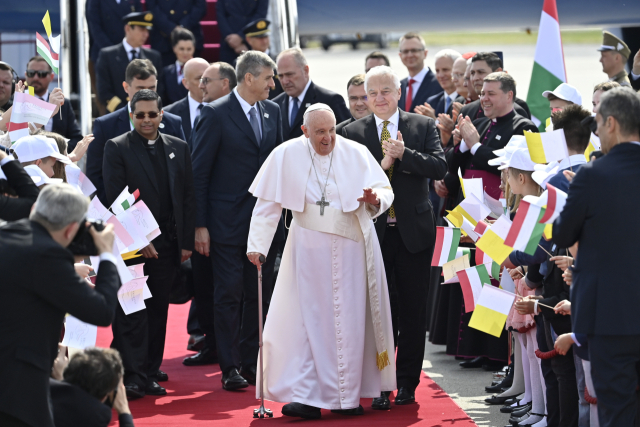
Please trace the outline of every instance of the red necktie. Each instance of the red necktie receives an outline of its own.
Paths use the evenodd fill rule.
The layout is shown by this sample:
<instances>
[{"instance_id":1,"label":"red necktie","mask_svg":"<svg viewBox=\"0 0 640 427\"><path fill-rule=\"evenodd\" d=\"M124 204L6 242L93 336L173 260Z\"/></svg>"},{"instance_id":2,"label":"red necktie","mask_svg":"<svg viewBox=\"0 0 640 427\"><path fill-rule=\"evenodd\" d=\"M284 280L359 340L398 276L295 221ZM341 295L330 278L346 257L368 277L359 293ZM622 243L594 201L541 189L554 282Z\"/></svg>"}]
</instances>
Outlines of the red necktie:
<instances>
[{"instance_id":1,"label":"red necktie","mask_svg":"<svg viewBox=\"0 0 640 427\"><path fill-rule=\"evenodd\" d=\"M417 81L411 78L410 78L408 82L408 90L406 99L405 104L405 111L407 112L411 112L411 107L413 100L413 90L412 85Z\"/></svg>"}]
</instances>

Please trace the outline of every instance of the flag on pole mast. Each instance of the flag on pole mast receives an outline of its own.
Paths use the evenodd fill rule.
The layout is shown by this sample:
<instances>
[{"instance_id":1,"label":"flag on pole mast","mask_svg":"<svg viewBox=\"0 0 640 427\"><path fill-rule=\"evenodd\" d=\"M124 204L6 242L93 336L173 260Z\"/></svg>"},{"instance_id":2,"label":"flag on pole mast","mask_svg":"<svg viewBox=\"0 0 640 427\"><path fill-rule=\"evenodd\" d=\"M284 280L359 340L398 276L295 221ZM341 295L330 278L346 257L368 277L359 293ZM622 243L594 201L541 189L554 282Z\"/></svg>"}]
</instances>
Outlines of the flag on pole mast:
<instances>
[{"instance_id":1,"label":"flag on pole mast","mask_svg":"<svg viewBox=\"0 0 640 427\"><path fill-rule=\"evenodd\" d=\"M546 119L550 117L549 100L541 95L546 90L553 91L559 84L567 82L560 28L556 4L556 0L544 0L543 8L539 27L532 74L528 94L526 100L531 112L533 122L539 127L541 132L544 131Z\"/></svg>"}]
</instances>

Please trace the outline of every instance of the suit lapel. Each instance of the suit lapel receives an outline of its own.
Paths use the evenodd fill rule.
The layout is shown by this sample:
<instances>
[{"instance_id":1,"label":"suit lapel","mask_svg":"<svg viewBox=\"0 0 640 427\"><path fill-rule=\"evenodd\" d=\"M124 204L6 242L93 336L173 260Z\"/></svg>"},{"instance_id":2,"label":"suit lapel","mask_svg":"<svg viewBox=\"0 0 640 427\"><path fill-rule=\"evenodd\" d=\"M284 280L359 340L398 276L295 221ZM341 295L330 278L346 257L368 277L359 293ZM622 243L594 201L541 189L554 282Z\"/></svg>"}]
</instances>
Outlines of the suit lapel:
<instances>
[{"instance_id":1,"label":"suit lapel","mask_svg":"<svg viewBox=\"0 0 640 427\"><path fill-rule=\"evenodd\" d=\"M303 118L308 104L312 106L315 102L316 95L315 86L313 82L311 82L303 100L302 101L299 107L299 109L295 119L293 129L301 126L303 122Z\"/></svg>"},{"instance_id":2,"label":"suit lapel","mask_svg":"<svg viewBox=\"0 0 640 427\"><path fill-rule=\"evenodd\" d=\"M365 140L368 146L369 151L371 152L374 157L379 163L382 161L383 157L382 147L378 135L376 126L376 122L373 114L372 114L366 118L365 129Z\"/></svg>"},{"instance_id":3,"label":"suit lapel","mask_svg":"<svg viewBox=\"0 0 640 427\"><path fill-rule=\"evenodd\" d=\"M260 147L265 146L266 136L270 130L272 125L272 121L265 117L266 111L262 102L257 102L259 118L261 122L262 135L261 136Z\"/></svg>"},{"instance_id":4,"label":"suit lapel","mask_svg":"<svg viewBox=\"0 0 640 427\"><path fill-rule=\"evenodd\" d=\"M176 171L178 167L178 162L176 159L176 151L171 142L160 135L160 139L164 146L164 154L168 172L169 176L170 188L170 193L173 201L175 200L174 193L174 184L176 181ZM157 189L157 183L156 186Z\"/></svg>"},{"instance_id":5,"label":"suit lapel","mask_svg":"<svg viewBox=\"0 0 640 427\"><path fill-rule=\"evenodd\" d=\"M427 97L423 95L427 92L431 78L431 71L429 70L420 84L418 90L413 98L412 105L412 112L416 105L416 100L424 98L425 100Z\"/></svg>"},{"instance_id":6,"label":"suit lapel","mask_svg":"<svg viewBox=\"0 0 640 427\"><path fill-rule=\"evenodd\" d=\"M234 92L232 92L229 99L231 112L230 117L234 122L251 140L256 146L260 146L256 138L250 123L245 114Z\"/></svg>"},{"instance_id":7,"label":"suit lapel","mask_svg":"<svg viewBox=\"0 0 640 427\"><path fill-rule=\"evenodd\" d=\"M288 136L291 130L289 118L289 96L285 94L283 107L283 111L281 111L281 112L283 119L283 134Z\"/></svg>"},{"instance_id":8,"label":"suit lapel","mask_svg":"<svg viewBox=\"0 0 640 427\"><path fill-rule=\"evenodd\" d=\"M159 195L159 189L157 181L149 155L146 149L142 144L142 140L143 138L132 131L129 137L129 143L131 150L136 156L140 162L148 177L151 182Z\"/></svg>"},{"instance_id":9,"label":"suit lapel","mask_svg":"<svg viewBox=\"0 0 640 427\"><path fill-rule=\"evenodd\" d=\"M126 106L121 109L121 113L118 118L118 124L117 122L118 130L120 135L123 133L129 132L131 129L131 125L129 119L128 107L125 105Z\"/></svg>"}]
</instances>

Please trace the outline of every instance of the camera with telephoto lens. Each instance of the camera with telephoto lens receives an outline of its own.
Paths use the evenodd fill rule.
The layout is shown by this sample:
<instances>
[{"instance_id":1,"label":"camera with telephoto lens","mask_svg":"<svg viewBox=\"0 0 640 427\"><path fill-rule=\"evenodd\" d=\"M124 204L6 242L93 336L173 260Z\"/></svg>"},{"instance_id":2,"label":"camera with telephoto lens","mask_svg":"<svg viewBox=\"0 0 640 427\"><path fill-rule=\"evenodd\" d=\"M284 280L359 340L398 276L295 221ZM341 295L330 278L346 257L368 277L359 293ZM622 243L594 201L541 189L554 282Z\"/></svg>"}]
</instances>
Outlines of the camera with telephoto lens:
<instances>
[{"instance_id":1,"label":"camera with telephoto lens","mask_svg":"<svg viewBox=\"0 0 640 427\"><path fill-rule=\"evenodd\" d=\"M97 247L96 247L92 236L89 230L93 226L99 233L105 229L105 224L102 220L86 219L86 218L80 221L80 226L75 237L67 249L71 251L73 255L90 256L97 256L99 255Z\"/></svg>"}]
</instances>

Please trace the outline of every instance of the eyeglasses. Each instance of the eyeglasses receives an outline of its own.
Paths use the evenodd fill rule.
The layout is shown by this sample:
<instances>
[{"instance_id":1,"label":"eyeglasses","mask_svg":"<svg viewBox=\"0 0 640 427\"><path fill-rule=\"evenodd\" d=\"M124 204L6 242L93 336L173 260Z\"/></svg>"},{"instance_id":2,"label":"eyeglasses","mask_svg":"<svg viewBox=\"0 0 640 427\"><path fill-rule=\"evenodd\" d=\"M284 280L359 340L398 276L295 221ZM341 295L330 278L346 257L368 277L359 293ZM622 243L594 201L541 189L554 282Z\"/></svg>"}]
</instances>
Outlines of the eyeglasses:
<instances>
[{"instance_id":1,"label":"eyeglasses","mask_svg":"<svg viewBox=\"0 0 640 427\"><path fill-rule=\"evenodd\" d=\"M141 113L137 113L133 114L134 117L139 120L144 120L147 115L150 119L154 119L156 118L161 114L158 112L147 112L149 113L139 112Z\"/></svg>"},{"instance_id":2,"label":"eyeglasses","mask_svg":"<svg viewBox=\"0 0 640 427\"><path fill-rule=\"evenodd\" d=\"M217 80L224 80L224 78L218 78L214 79L208 78L200 78L199 81L201 83L205 85L206 85L210 82Z\"/></svg>"},{"instance_id":3,"label":"eyeglasses","mask_svg":"<svg viewBox=\"0 0 640 427\"><path fill-rule=\"evenodd\" d=\"M360 101L365 102L369 99L368 98L367 96L360 97L352 96L350 98L349 96L349 101L352 102L358 102Z\"/></svg>"},{"instance_id":4,"label":"eyeglasses","mask_svg":"<svg viewBox=\"0 0 640 427\"><path fill-rule=\"evenodd\" d=\"M32 78L36 75L40 78L45 78L49 76L52 72L50 71L29 70L28 70L26 71L26 75L28 78Z\"/></svg>"},{"instance_id":5,"label":"eyeglasses","mask_svg":"<svg viewBox=\"0 0 640 427\"><path fill-rule=\"evenodd\" d=\"M407 49L405 50L400 50L400 53L403 55L413 54L417 54L425 51L423 50L425 49Z\"/></svg>"}]
</instances>

